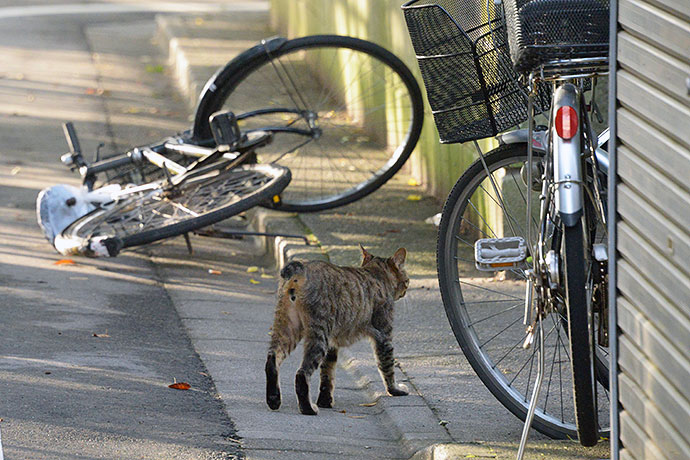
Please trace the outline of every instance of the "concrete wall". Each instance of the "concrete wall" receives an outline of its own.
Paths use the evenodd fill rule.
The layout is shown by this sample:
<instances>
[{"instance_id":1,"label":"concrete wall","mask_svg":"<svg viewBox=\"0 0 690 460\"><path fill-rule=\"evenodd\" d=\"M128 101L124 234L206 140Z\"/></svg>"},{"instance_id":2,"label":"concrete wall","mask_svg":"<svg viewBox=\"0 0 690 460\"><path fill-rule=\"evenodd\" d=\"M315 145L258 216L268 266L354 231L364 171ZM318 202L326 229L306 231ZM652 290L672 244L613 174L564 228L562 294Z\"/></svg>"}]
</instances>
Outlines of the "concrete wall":
<instances>
[{"instance_id":1,"label":"concrete wall","mask_svg":"<svg viewBox=\"0 0 690 460\"><path fill-rule=\"evenodd\" d=\"M369 40L386 48L401 58L416 75L423 91L423 85L401 9L402 0L271 0L271 10L272 24L275 30L288 37L294 37L323 33L347 35ZM448 192L467 166L477 158L474 148L471 144L439 145L438 136L428 104L426 105L425 127L417 148L408 164L412 175L425 186L428 191L441 199L445 199ZM493 139L479 143L485 151L493 147Z\"/></svg>"},{"instance_id":2,"label":"concrete wall","mask_svg":"<svg viewBox=\"0 0 690 460\"><path fill-rule=\"evenodd\" d=\"M618 107L616 114L617 148L617 223L616 304L617 308L620 423L620 459L671 459L690 458L690 276L690 136L690 3L686 0L618 0L618 17L616 94Z\"/></svg>"}]
</instances>

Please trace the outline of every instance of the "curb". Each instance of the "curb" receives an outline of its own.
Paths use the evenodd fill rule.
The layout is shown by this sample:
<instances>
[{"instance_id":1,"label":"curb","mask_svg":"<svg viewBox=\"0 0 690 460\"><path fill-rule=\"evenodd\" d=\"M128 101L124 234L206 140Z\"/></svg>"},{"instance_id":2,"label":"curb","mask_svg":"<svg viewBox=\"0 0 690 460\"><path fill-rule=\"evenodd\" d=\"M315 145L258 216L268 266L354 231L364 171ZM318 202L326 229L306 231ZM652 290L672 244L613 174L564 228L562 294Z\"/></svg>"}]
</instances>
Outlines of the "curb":
<instances>
[{"instance_id":1,"label":"curb","mask_svg":"<svg viewBox=\"0 0 690 460\"><path fill-rule=\"evenodd\" d=\"M440 426L439 420L411 382L406 379L402 380L408 388L410 395L398 398L391 397L381 391L383 387L383 382L371 375L373 370L377 375L373 359L365 363L353 357L346 348L339 351L342 358L339 360L343 369L352 374L362 388L382 409L381 415L385 418L388 426L398 437L403 452L408 458L416 460L425 460L429 457L419 457L420 454L434 447L435 443L451 443L452 439L446 430ZM431 457L435 459L444 457Z\"/></svg>"},{"instance_id":2,"label":"curb","mask_svg":"<svg viewBox=\"0 0 690 460\"><path fill-rule=\"evenodd\" d=\"M223 13L212 15L156 15L157 40L167 59L175 80L190 108L195 108L199 96L207 81L218 69L245 50L271 34L268 28L268 11L244 11L240 14ZM228 30L232 30L232 36L228 36Z\"/></svg>"},{"instance_id":3,"label":"curb","mask_svg":"<svg viewBox=\"0 0 690 460\"><path fill-rule=\"evenodd\" d=\"M217 69L235 56L271 33L264 27L257 26L262 13L247 13L253 15L249 22L238 19L236 14L233 21L224 15L215 15L214 21L234 30L239 26L243 32L241 40L231 40L215 35L189 17L158 15L156 19L159 44L168 57L168 63L178 86L184 95L190 107L195 107L198 95L208 79ZM393 398L382 393L383 387L372 359L365 361L357 359L346 349L342 349L340 361L342 369L353 375L361 388L381 407L381 415L400 443L404 456L419 460L451 458L442 454L448 449L442 448L452 441L448 431L441 426L438 418L410 381L406 382L411 395L401 398ZM288 214L256 207L250 218L250 227L257 232L280 233L305 236L310 242L308 246L297 238L282 236L260 238L265 252L273 256L277 269L293 258L305 260L329 260L329 254L319 245L318 238L296 214ZM268 15L264 12L264 25L268 23Z\"/></svg>"}]
</instances>

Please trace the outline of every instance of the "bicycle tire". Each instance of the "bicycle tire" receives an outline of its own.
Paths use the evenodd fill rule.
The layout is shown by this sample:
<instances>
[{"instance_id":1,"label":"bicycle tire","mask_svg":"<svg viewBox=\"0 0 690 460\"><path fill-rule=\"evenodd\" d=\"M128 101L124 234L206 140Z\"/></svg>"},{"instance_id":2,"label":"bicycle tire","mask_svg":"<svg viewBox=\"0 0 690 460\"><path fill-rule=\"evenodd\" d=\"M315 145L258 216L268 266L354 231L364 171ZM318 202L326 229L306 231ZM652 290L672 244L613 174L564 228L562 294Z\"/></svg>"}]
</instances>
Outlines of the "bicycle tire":
<instances>
[{"instance_id":1,"label":"bicycle tire","mask_svg":"<svg viewBox=\"0 0 690 460\"><path fill-rule=\"evenodd\" d=\"M153 190L138 193L124 198L109 208L98 208L69 225L60 236L67 240L88 242L97 237L117 241L118 248L125 249L184 234L215 223L247 210L279 194L290 182L290 172L287 168L271 165L246 165L228 170L216 169L182 184L174 195L165 192L165 180L157 181Z\"/></svg>"},{"instance_id":2,"label":"bicycle tire","mask_svg":"<svg viewBox=\"0 0 690 460\"><path fill-rule=\"evenodd\" d=\"M592 324L590 324L586 288L587 278L586 274L585 249L582 222L578 221L573 227L563 227L564 278L566 291L566 304L568 316L569 341L571 353L571 363L574 407L578 437L582 445L589 447L596 445L598 441L597 412L596 404L593 359Z\"/></svg>"},{"instance_id":3,"label":"bicycle tire","mask_svg":"<svg viewBox=\"0 0 690 460\"><path fill-rule=\"evenodd\" d=\"M306 138L275 131L272 145L256 151L258 162L282 164L292 170L293 181L283 194L279 209L292 212L314 212L338 207L359 199L379 188L401 168L410 155L420 137L424 112L422 95L416 80L405 64L392 53L373 43L350 37L331 35L316 35L262 45L252 48L220 70L210 79L202 93L196 111L193 131L196 141L205 142L211 137L208 117L218 110L232 110L241 120L243 114L260 109L282 107L316 114L320 136L299 147L296 152L287 153ZM242 129L268 129L273 126L307 127L306 122L298 117L290 118L276 114L266 114L239 122ZM343 75L344 91L329 80L333 75ZM371 104L380 102L383 97L383 105L371 108L357 99ZM353 77L348 74L356 69L362 73ZM321 75L309 70L314 68L321 68ZM374 98L368 91L382 97Z\"/></svg>"},{"instance_id":4,"label":"bicycle tire","mask_svg":"<svg viewBox=\"0 0 690 460\"><path fill-rule=\"evenodd\" d=\"M528 410L531 386L534 382L534 351L526 352L520 347L525 338L525 327L522 323L524 301L525 281L520 281L520 272L499 282L475 270L473 253L474 237L496 237L497 232L484 225L469 222L479 214L481 195L490 196L490 186L481 161L477 160L461 176L450 193L443 209L439 230L437 248L437 266L441 295L448 319L457 341L472 367L487 388L509 411L524 421ZM545 333L546 346L544 382L532 426L545 435L558 439L577 438L577 432L572 406L573 390L568 368L569 350L563 344L567 339L567 331L556 314L549 314L543 323L552 329ZM527 144L502 145L484 156L487 165L494 175L505 178L504 187L512 186L513 193L504 195L507 208L511 200L525 200L526 185L522 182L515 166L527 161ZM524 226L524 208L519 208L523 223L513 216L512 221L519 233ZM550 395L551 388L555 393L560 388L561 394ZM541 159L540 152L534 152L536 159ZM479 227L484 228L485 235L481 235ZM533 197L538 197L539 192L533 191Z\"/></svg>"}]
</instances>

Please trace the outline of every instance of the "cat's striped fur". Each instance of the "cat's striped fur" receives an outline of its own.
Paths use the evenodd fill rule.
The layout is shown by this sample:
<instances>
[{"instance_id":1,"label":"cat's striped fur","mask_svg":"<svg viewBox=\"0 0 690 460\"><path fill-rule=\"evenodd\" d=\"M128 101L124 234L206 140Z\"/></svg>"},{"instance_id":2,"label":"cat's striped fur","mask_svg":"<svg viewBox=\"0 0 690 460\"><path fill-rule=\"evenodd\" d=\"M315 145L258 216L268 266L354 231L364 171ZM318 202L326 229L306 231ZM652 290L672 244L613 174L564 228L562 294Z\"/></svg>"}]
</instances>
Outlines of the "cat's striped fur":
<instances>
[{"instance_id":1,"label":"cat's striped fur","mask_svg":"<svg viewBox=\"0 0 690 460\"><path fill-rule=\"evenodd\" d=\"M275 410L280 407L281 399L278 374L281 363L294 349L301 340L305 339L303 360L295 379L295 388L301 413L314 416L318 410L312 406L309 394L309 379L317 367L321 367L320 389L317 403L319 407L330 408L333 404L334 372L339 347L348 346L366 336L371 339L378 366L388 393L394 396L407 395L405 388L395 383L392 337L394 302L405 295L409 282L404 266L407 251L402 247L390 258L374 257L362 247L363 258L362 267L342 267L323 261L300 262L294 261L287 264L282 270L271 340L265 369L267 378L266 397L268 406Z\"/></svg>"}]
</instances>

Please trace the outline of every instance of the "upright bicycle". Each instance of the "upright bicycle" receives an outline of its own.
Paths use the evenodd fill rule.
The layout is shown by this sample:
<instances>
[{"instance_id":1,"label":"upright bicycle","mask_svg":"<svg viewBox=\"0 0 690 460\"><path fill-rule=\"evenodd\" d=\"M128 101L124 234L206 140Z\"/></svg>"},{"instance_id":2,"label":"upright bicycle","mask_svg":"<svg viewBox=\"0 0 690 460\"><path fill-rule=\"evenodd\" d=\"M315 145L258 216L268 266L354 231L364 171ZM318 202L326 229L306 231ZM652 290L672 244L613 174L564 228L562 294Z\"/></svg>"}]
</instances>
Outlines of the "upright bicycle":
<instances>
[{"instance_id":1,"label":"upright bicycle","mask_svg":"<svg viewBox=\"0 0 690 460\"><path fill-rule=\"evenodd\" d=\"M501 403L527 423L519 454L521 458L529 425L554 438L577 438L584 446L593 446L608 430L608 308L607 301L606 190L608 129L596 136L590 116L600 117L594 93L596 78L608 72L608 0L504 0L499 2L480 0L412 0L403 7L442 143L474 141L480 156L457 181L444 206L439 231L437 251L438 275L444 306L457 341L480 379ZM497 135L499 147L484 155L476 140ZM527 121L526 128L505 131Z\"/></svg>"},{"instance_id":2,"label":"upright bicycle","mask_svg":"<svg viewBox=\"0 0 690 460\"><path fill-rule=\"evenodd\" d=\"M61 157L64 163L82 175L85 193L62 200L56 213L74 217L74 221L59 231L52 242L61 253L115 256L120 250L197 230L258 205L294 212L312 212L340 206L361 198L377 189L398 171L414 149L422 127L423 111L421 92L410 70L395 56L378 45L359 39L326 34L289 40L279 37L265 40L236 57L209 79L200 96L191 130L152 144L138 147L122 154L88 163L82 154L74 126L65 125L71 152ZM39 220L50 212L48 201L39 199Z\"/></svg>"}]
</instances>

